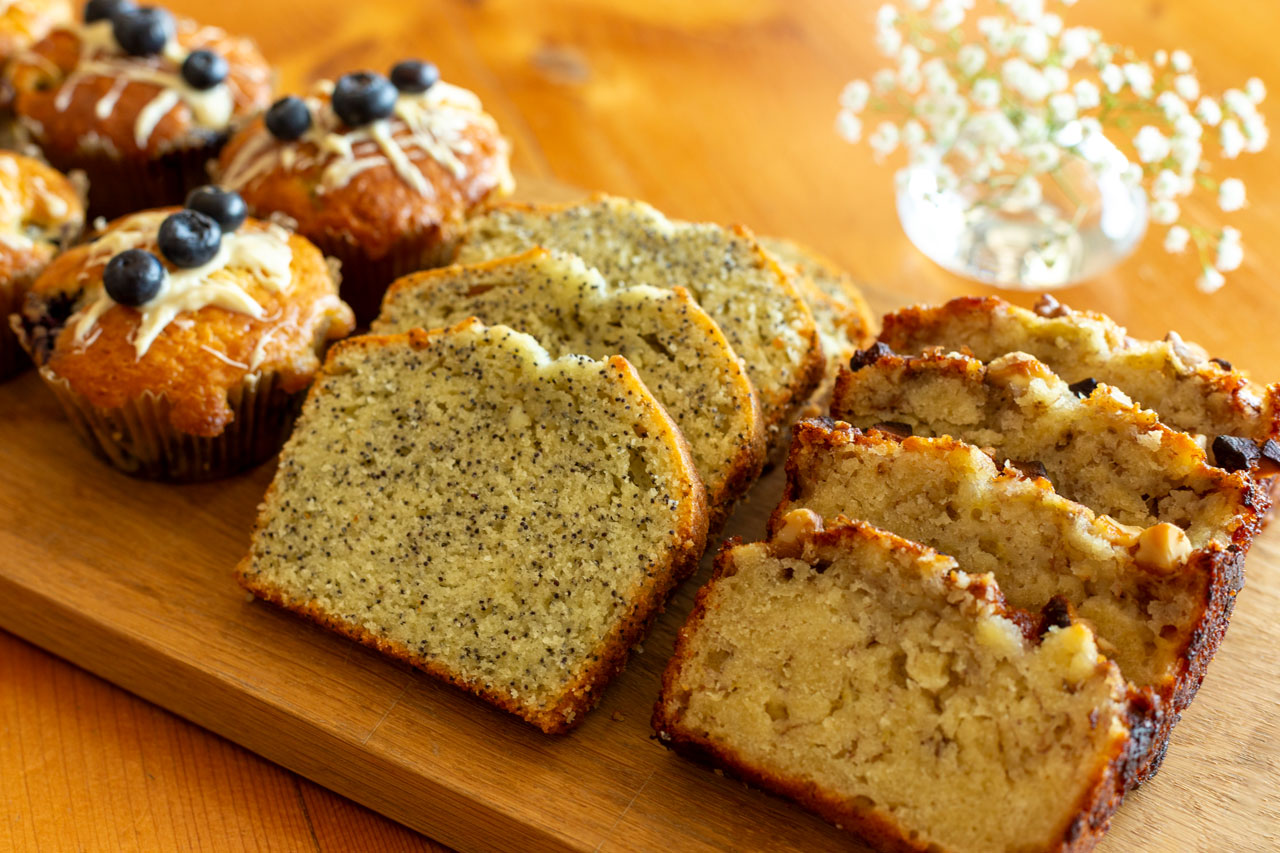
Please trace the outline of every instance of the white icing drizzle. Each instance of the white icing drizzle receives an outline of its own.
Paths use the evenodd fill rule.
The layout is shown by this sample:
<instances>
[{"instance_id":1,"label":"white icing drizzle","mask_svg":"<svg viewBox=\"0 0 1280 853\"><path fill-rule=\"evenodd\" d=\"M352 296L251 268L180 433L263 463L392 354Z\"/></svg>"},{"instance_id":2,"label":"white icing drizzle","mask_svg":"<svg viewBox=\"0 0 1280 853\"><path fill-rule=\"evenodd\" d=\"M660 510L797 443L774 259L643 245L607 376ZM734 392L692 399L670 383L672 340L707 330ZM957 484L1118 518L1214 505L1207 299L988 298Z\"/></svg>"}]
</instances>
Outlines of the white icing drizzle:
<instances>
[{"instance_id":1,"label":"white icing drizzle","mask_svg":"<svg viewBox=\"0 0 1280 853\"><path fill-rule=\"evenodd\" d=\"M283 143L264 131L245 142L221 177L221 183L229 188L242 189L279 165L287 171L304 170L324 163L320 179L320 192L331 191L346 186L356 176L369 169L389 164L401 180L422 196L432 196L435 191L419 164L426 159L433 159L459 180L466 177L467 169L460 156L475 151L474 143L464 135L467 128L480 122L492 126L494 121L483 112L479 98L469 91L440 81L423 94L399 94L393 116L360 128L338 132L342 124L326 101L313 95L305 100L313 118L313 125L299 140ZM333 84L328 80L317 87L320 94L329 94ZM315 151L302 149L301 145L310 145Z\"/></svg>"},{"instance_id":2,"label":"white icing drizzle","mask_svg":"<svg viewBox=\"0 0 1280 853\"><path fill-rule=\"evenodd\" d=\"M135 124L135 142L140 149L146 146L160 121L177 105L184 102L191 111L195 125L210 129L223 129L230 123L234 113L234 99L228 79L207 90L195 89L184 80L179 71L165 71L143 64L136 58L125 55L114 38L110 21L103 20L73 28L80 41L80 58L75 70L68 75L55 95L54 108L60 112L69 109L79 83L96 76L117 78L110 90L94 104L95 115L101 120L109 118L127 86L133 82L150 83L162 90L140 111ZM191 51L225 38L225 33L217 28L207 27L193 31L189 22L180 21L179 26L185 35L191 33L192 49L185 47L174 37L166 43L161 55L179 69Z\"/></svg>"},{"instance_id":3,"label":"white icing drizzle","mask_svg":"<svg viewBox=\"0 0 1280 853\"><path fill-rule=\"evenodd\" d=\"M158 294L150 301L137 309L140 319L133 341L137 358L142 358L159 335L182 314L213 306L263 319L265 311L246 290L237 273L248 273L259 285L274 293L286 292L291 284L292 253L286 232L277 225L267 224L262 232L243 230L223 236L219 250L211 260L200 267L168 271ZM85 270L119 253L151 242L166 213L150 211L134 215L94 242L85 263ZM116 305L99 281L87 304L71 318L76 342L83 344L101 316Z\"/></svg>"}]
</instances>

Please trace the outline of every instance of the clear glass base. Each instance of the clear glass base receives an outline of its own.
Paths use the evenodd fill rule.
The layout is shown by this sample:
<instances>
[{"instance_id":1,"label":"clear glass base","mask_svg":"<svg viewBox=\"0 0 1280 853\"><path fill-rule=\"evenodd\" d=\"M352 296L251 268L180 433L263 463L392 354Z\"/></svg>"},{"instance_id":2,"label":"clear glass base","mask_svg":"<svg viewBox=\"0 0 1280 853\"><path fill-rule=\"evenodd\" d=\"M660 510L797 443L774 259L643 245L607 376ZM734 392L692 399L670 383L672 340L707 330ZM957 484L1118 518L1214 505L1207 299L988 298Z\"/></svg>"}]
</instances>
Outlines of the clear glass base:
<instances>
[{"instance_id":1,"label":"clear glass base","mask_svg":"<svg viewBox=\"0 0 1280 853\"><path fill-rule=\"evenodd\" d=\"M1013 189L1014 177L998 177L980 184L955 179L952 171L934 161L914 164L897 173L897 207L902 226L912 243L932 260L953 273L1006 289L1042 291L1059 288L1095 277L1130 255L1141 241L1147 226L1147 198L1141 187L1126 181L1120 171L1097 171L1082 160L1068 160L1052 171L1025 180L1036 183Z\"/></svg>"}]
</instances>

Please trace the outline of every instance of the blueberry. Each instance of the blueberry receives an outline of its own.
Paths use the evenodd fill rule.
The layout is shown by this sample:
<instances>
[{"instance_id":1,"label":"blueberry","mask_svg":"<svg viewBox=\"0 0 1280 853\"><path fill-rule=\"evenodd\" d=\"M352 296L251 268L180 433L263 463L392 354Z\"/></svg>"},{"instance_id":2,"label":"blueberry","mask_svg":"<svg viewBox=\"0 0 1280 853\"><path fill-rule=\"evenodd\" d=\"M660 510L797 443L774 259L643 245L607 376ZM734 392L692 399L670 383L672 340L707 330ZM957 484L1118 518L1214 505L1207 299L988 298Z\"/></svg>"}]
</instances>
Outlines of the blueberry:
<instances>
[{"instance_id":1,"label":"blueberry","mask_svg":"<svg viewBox=\"0 0 1280 853\"><path fill-rule=\"evenodd\" d=\"M312 117L305 101L295 96L287 96L276 101L268 110L265 117L265 123L269 132L278 139L285 141L297 140L312 126Z\"/></svg>"},{"instance_id":2,"label":"blueberry","mask_svg":"<svg viewBox=\"0 0 1280 853\"><path fill-rule=\"evenodd\" d=\"M362 71L346 74L337 81L332 96L332 107L340 119L350 127L359 127L389 116L393 112L398 95L397 90L387 78L373 72Z\"/></svg>"},{"instance_id":3,"label":"blueberry","mask_svg":"<svg viewBox=\"0 0 1280 853\"><path fill-rule=\"evenodd\" d=\"M390 78L395 87L402 92L415 94L425 92L437 83L440 78L439 70L434 64L418 60L406 60L397 64L392 68Z\"/></svg>"},{"instance_id":4,"label":"blueberry","mask_svg":"<svg viewBox=\"0 0 1280 853\"><path fill-rule=\"evenodd\" d=\"M202 213L192 210L182 210L167 217L160 226L158 237L159 247L166 258L178 267L185 268L198 267L213 258L220 246L222 230L217 221Z\"/></svg>"},{"instance_id":5,"label":"blueberry","mask_svg":"<svg viewBox=\"0 0 1280 853\"><path fill-rule=\"evenodd\" d=\"M228 234L237 230L246 220L248 213L246 204L240 194L231 190L225 190L213 185L206 185L192 191L186 198L185 207L202 214L217 222L223 234Z\"/></svg>"},{"instance_id":6,"label":"blueberry","mask_svg":"<svg viewBox=\"0 0 1280 853\"><path fill-rule=\"evenodd\" d=\"M174 18L167 10L153 7L140 7L120 12L112 18L114 38L128 54L135 56L150 56L159 53L175 32Z\"/></svg>"},{"instance_id":7,"label":"blueberry","mask_svg":"<svg viewBox=\"0 0 1280 853\"><path fill-rule=\"evenodd\" d=\"M93 23L97 21L111 19L120 14L134 11L137 5L131 0L88 0L83 9L84 23Z\"/></svg>"},{"instance_id":8,"label":"blueberry","mask_svg":"<svg viewBox=\"0 0 1280 853\"><path fill-rule=\"evenodd\" d=\"M187 83L197 90L208 90L223 82L229 73L229 66L227 60L217 53L207 50L196 50L187 57L181 68L182 76Z\"/></svg>"},{"instance_id":9,"label":"blueberry","mask_svg":"<svg viewBox=\"0 0 1280 853\"><path fill-rule=\"evenodd\" d=\"M163 284L166 274L165 268L155 254L137 248L123 251L111 258L104 270L103 281L107 294L118 304L135 307L143 305L155 297Z\"/></svg>"}]
</instances>

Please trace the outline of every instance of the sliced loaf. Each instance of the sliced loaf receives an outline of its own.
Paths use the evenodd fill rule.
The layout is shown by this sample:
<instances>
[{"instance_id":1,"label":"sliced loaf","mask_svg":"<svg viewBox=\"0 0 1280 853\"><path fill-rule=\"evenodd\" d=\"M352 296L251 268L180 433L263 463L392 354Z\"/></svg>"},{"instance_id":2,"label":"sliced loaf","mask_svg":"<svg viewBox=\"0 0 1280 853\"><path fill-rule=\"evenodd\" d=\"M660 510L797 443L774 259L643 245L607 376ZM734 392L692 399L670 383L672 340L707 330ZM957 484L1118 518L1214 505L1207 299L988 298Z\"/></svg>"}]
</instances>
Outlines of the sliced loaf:
<instances>
[{"instance_id":1,"label":"sliced loaf","mask_svg":"<svg viewBox=\"0 0 1280 853\"><path fill-rule=\"evenodd\" d=\"M918 357L900 357L878 345L854 358L854 370L841 371L833 398L831 416L865 429L885 423L918 435L947 435L988 449L1000 463L1009 459L1047 478L1058 493L1126 524L1148 527L1165 521L1184 529L1197 549L1214 540L1225 547L1247 548L1267 507L1267 496L1246 476L1209 466L1202 448L1189 436L1166 428L1152 412L1139 409L1115 389L1101 384L1083 399L1043 364L1020 352L1001 357L986 365L971 357L934 351Z\"/></svg>"},{"instance_id":2,"label":"sliced loaf","mask_svg":"<svg viewBox=\"0 0 1280 853\"><path fill-rule=\"evenodd\" d=\"M1101 657L1088 627L1055 617L1047 620L1007 608L992 576L966 574L949 558L868 525L842 521L823 531L818 516L800 509L767 543L727 546L718 557L714 578L700 592L666 672L652 723L663 742L803 804L828 820L857 833L881 850L974 853L1089 850L1107 827L1150 721L1142 699L1131 699L1116 667Z\"/></svg>"},{"instance_id":3,"label":"sliced loaf","mask_svg":"<svg viewBox=\"0 0 1280 853\"><path fill-rule=\"evenodd\" d=\"M586 202L562 206L500 205L470 222L454 260L467 264L518 254L535 245L579 255L614 287L645 285L666 289L685 287L722 329L736 353L743 359L758 396L771 442L817 387L825 366L813 316L782 270L745 229L671 221L647 204L613 197L599 197Z\"/></svg>"},{"instance_id":4,"label":"sliced loaf","mask_svg":"<svg viewBox=\"0 0 1280 853\"><path fill-rule=\"evenodd\" d=\"M642 636L675 584L693 570L704 547L707 527L704 492L679 431L624 359L550 358L530 336L471 320L448 330L349 339L333 349L307 400L257 519L250 553L237 569L241 582L252 592L457 685L551 733L577 724Z\"/></svg>"},{"instance_id":5,"label":"sliced loaf","mask_svg":"<svg viewBox=\"0 0 1280 853\"><path fill-rule=\"evenodd\" d=\"M765 442L759 406L744 367L717 326L682 286L667 291L650 287L610 288L599 274L575 256L535 249L518 256L470 266L457 266L411 275L396 282L386 294L380 316L371 329L378 334L447 327L473 316L488 324L502 324L532 335L553 357L575 354L601 359L620 354L633 364L646 385L681 428L707 491L713 529L719 527L735 502L758 476L764 460Z\"/></svg>"},{"instance_id":6,"label":"sliced loaf","mask_svg":"<svg viewBox=\"0 0 1280 853\"><path fill-rule=\"evenodd\" d=\"M1045 479L1028 477L1013 469L1002 469L976 447L947 438L899 438L876 431L864 434L845 423L806 421L796 425L788 460L785 494L769 523L777 531L791 511L804 507L829 520L844 516L873 524L952 556L967 573L992 573L1012 607L1036 612L1056 598L1095 630L1100 648L1138 688L1151 688L1165 717L1152 747L1151 770L1158 766L1169 730L1192 699L1225 632L1236 594L1243 584L1243 552L1216 544L1194 550L1182 530L1164 523L1143 530L1124 527L1056 494Z\"/></svg>"},{"instance_id":7,"label":"sliced loaf","mask_svg":"<svg viewBox=\"0 0 1280 853\"><path fill-rule=\"evenodd\" d=\"M1210 457L1222 467L1239 467L1239 454L1217 453L1214 443L1223 437L1245 437L1273 458L1261 459L1261 452L1244 456L1275 468L1280 462L1280 383L1262 389L1223 359L1210 358L1201 348L1171 333L1162 341L1136 340L1105 315L1071 310L1047 296L1031 312L996 298L964 297L936 307L911 307L885 317L881 340L897 353L917 354L931 347L968 351L986 362L1013 351L1025 352L1045 363L1068 383L1104 382L1122 390L1142 406L1155 410L1167 425L1205 438Z\"/></svg>"}]
</instances>

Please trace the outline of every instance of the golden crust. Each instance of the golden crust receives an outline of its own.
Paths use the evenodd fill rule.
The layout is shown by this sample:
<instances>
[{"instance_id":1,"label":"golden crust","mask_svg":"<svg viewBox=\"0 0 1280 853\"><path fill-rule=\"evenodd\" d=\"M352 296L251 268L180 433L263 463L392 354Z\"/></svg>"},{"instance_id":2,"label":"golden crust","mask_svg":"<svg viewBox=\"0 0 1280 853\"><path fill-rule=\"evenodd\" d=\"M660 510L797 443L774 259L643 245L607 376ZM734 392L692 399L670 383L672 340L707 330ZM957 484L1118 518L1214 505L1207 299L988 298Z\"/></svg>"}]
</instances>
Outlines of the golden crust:
<instances>
[{"instance_id":1,"label":"golden crust","mask_svg":"<svg viewBox=\"0 0 1280 853\"><path fill-rule=\"evenodd\" d=\"M275 293L246 277L246 290L264 310L264 319L210 305L186 315L193 323L170 323L141 358L136 357L132 337L139 324L139 311L116 304L98 319L96 333L85 346L77 344L71 323L56 325L52 341L39 341L32 333L47 315L48 306L61 298L80 299L88 289L100 287L107 258L88 264L92 243L77 247L58 257L34 283L23 313L28 330L26 345L38 366L63 381L97 408L116 409L149 393L168 398L171 425L180 432L205 437L220 435L233 415L226 398L230 389L240 387L251 372L277 373L282 391L298 392L308 385L319 366L323 342L347 336L355 324L349 308L336 298L337 284L321 253L301 236L290 235L292 285L287 292ZM267 224L250 219L240 228L252 231L266 230ZM160 256L153 241L141 246Z\"/></svg>"},{"instance_id":2,"label":"golden crust","mask_svg":"<svg viewBox=\"0 0 1280 853\"><path fill-rule=\"evenodd\" d=\"M466 217L487 199L510 191L509 144L488 115L479 111L461 135L470 143L470 150L454 152L466 170L461 179L431 156L414 161L435 193L425 196L404 181L389 160L361 171L341 186L327 188L317 196L322 174L334 158L321 156L312 142L286 143L297 151L297 161L307 165L286 168L277 165L239 189L254 215L284 214L296 223L296 231L326 247L335 244L353 247L374 262L398 252L412 252L415 256L429 254L432 247L445 247L457 240ZM270 136L260 116L235 135L223 150L217 166L224 175L244 148ZM390 119L393 137L403 137L410 132L401 118ZM316 95L327 104L328 95Z\"/></svg>"},{"instance_id":3,"label":"golden crust","mask_svg":"<svg viewBox=\"0 0 1280 853\"><path fill-rule=\"evenodd\" d=\"M934 346L968 350L985 361L1004 354L990 349L993 342L1013 343L1046 363L1069 383L1091 378L1114 385L1134 397L1139 404L1155 409L1170 427L1211 437L1224 434L1244 435L1260 445L1269 439L1280 439L1280 382L1263 388L1221 359L1210 359L1202 349L1171 334L1163 341L1141 341L1128 336L1125 329L1101 313L1072 310L1054 300L1041 299L1032 312L995 297L960 297L939 306L914 306L886 316L880 340L898 353L917 353ZM1152 384L1146 388L1134 388L1124 380L1137 371L1140 364ZM1170 400L1185 388L1184 405L1175 408Z\"/></svg>"},{"instance_id":4,"label":"golden crust","mask_svg":"<svg viewBox=\"0 0 1280 853\"><path fill-rule=\"evenodd\" d=\"M841 829L851 831L879 850L895 853L931 853L939 848L911 839L908 830L882 812L866 808L804 779L788 777L756 765L729 746L712 741L708 736L684 726L675 697L683 668L691 659L695 634L707 616L717 582L734 572L733 552L742 542L736 538L726 541L718 552L711 579L699 590L687 621L678 632L673 655L664 671L659 694L650 723L661 744L693 760L725 770L748 783L790 799ZM1073 818L1063 826L1059 840L1043 850L1059 853L1082 853L1092 849L1106 832L1111 817L1132 785L1132 773L1145 751L1143 737L1156 713L1142 694L1128 694L1128 732L1116 740L1076 805ZM872 526L842 518L807 536L813 544L831 546L853 538L880 539L894 548L922 556L937 556L935 551ZM1038 632L1028 628L1041 622L1030 614L1008 607L998 589L979 582L960 588L950 576L947 581L956 596L991 603L995 612L1021 626L1028 639L1036 643ZM780 546L771 540L766 546L772 553L792 553L793 543Z\"/></svg>"},{"instance_id":5,"label":"golden crust","mask_svg":"<svg viewBox=\"0 0 1280 853\"><path fill-rule=\"evenodd\" d=\"M649 404L647 426L661 435L677 459L685 489L679 500L680 516L671 537L672 546L665 559L645 570L645 581L625 615L614 626L594 654L595 662L563 690L561 698L550 708L536 708L518 704L507 695L468 678L438 662L423 657L401 644L389 641L356 624L331 617L311 602L297 600L253 573L251 553L236 568L238 583L254 594L329 629L456 686L531 723L547 734L563 733L577 725L598 702L605 687L625 666L630 649L644 638L674 588L694 572L705 548L708 523L706 497L684 438L650 394L631 364L617 355L606 362L628 393ZM328 369L346 351L408 344L418 350L430 348L438 338L481 325L473 318L450 329L427 331L416 329L400 335L366 335L344 341L333 347L322 371ZM308 401L323 394L324 383L315 383L308 394ZM255 523L254 536L265 526L261 514ZM277 488L274 480L268 490L268 496Z\"/></svg>"},{"instance_id":6,"label":"golden crust","mask_svg":"<svg viewBox=\"0 0 1280 853\"><path fill-rule=\"evenodd\" d=\"M134 79L123 87L114 106L105 117L98 115L97 105L112 92L118 81L117 76L97 73L76 76L77 83L64 110L57 107L63 85L80 64L81 38L76 28L56 29L13 62L6 75L15 92L14 111L47 157L54 163L75 163L85 152L86 139L98 143L94 153L107 153L116 158L154 158L173 150L205 147L231 128L201 129L190 106L181 101L161 118L143 146L139 147L134 129L140 112L164 90L156 83ZM229 63L228 85L233 101L233 121L248 116L270 104L271 69L254 43L180 17L177 22L176 41L186 49L208 48L221 54ZM140 67L179 73L172 60L162 57L130 58Z\"/></svg>"},{"instance_id":7,"label":"golden crust","mask_svg":"<svg viewBox=\"0 0 1280 853\"><path fill-rule=\"evenodd\" d=\"M0 64L6 63L18 53L43 38L55 27L71 23L75 17L75 5L68 0L15 0L6 5L0 15Z\"/></svg>"}]
</instances>

